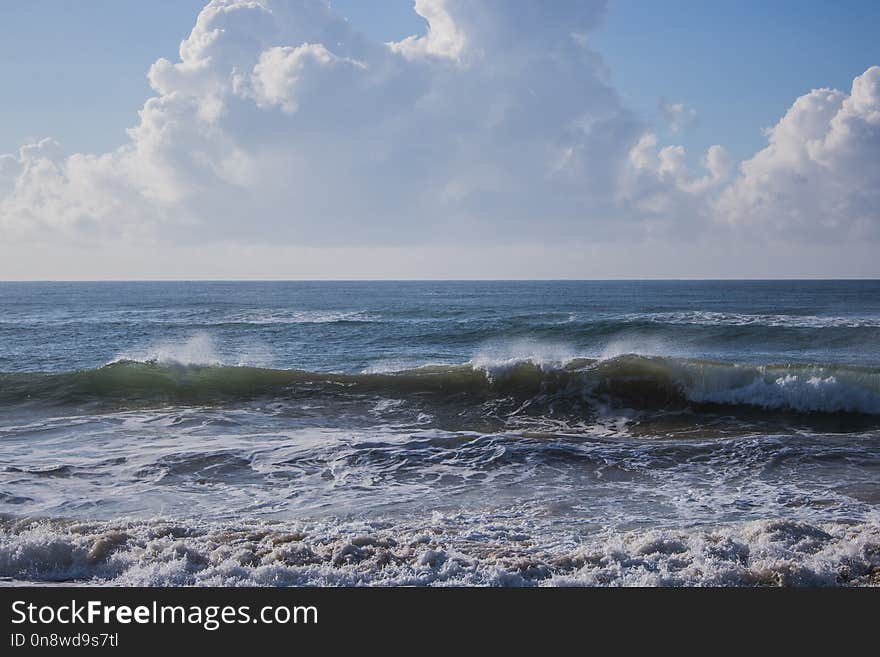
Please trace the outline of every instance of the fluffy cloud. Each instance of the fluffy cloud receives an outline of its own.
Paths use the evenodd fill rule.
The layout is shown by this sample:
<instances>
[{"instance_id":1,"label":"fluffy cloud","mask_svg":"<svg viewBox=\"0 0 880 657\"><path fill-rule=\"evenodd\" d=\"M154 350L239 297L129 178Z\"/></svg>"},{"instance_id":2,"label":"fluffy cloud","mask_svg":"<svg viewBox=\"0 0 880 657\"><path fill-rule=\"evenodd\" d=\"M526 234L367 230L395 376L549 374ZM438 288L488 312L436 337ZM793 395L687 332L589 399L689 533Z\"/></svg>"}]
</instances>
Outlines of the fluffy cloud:
<instances>
[{"instance_id":1,"label":"fluffy cloud","mask_svg":"<svg viewBox=\"0 0 880 657\"><path fill-rule=\"evenodd\" d=\"M600 25L605 8L602 1L415 0L414 8L428 23L425 33L387 44L370 41L322 0L212 0L200 14L176 61L159 59L148 72L155 95L146 101L124 147L104 155L65 154L53 140L44 140L0 157L0 230L6 243L33 238L64 243L89 242L98 236L127 243L222 243L314 246L442 244L467 240L509 244L619 241L649 237L792 234L877 237L880 181L880 68L873 67L855 80L851 94L820 89L800 98L768 135L768 146L737 168L721 145L712 146L693 168L682 146L660 144L653 131L631 115L609 83L601 57L589 48L590 34ZM666 106L671 124L682 126L695 115L681 104Z\"/></svg>"},{"instance_id":2,"label":"fluffy cloud","mask_svg":"<svg viewBox=\"0 0 880 657\"><path fill-rule=\"evenodd\" d=\"M761 240L822 243L880 239L880 67L874 66L855 78L850 95L834 89L817 89L797 99L776 126L766 131L769 145L734 169L732 160L720 144L710 147L702 160L703 173L691 173L683 146L660 146L654 133L645 133L629 153L629 164L620 179L619 198L645 213L667 218L674 216L692 232L728 238L731 234Z\"/></svg>"},{"instance_id":3,"label":"fluffy cloud","mask_svg":"<svg viewBox=\"0 0 880 657\"><path fill-rule=\"evenodd\" d=\"M148 73L156 96L147 101L125 147L99 158L46 156L25 166L25 153L5 168L25 167L0 205L0 223L8 232L98 230L175 240L212 238L316 244L346 242L400 243L478 235L526 238L593 222L599 230L613 211L616 173L641 130L604 79L604 66L582 38L601 22L602 2L567 0L552 3L456 0L419 0L414 7L428 22L427 32L390 45L369 41L320 0L214 0L201 13L176 62L160 58Z\"/></svg>"},{"instance_id":4,"label":"fluffy cloud","mask_svg":"<svg viewBox=\"0 0 880 657\"><path fill-rule=\"evenodd\" d=\"M415 0L415 11L427 20L429 28L426 34L422 36L411 36L399 42L388 44L391 49L409 59L414 59L426 56L433 56L450 59L459 62L465 52L467 43L465 35L456 23L443 2L433 2L429 0Z\"/></svg>"},{"instance_id":5,"label":"fluffy cloud","mask_svg":"<svg viewBox=\"0 0 880 657\"><path fill-rule=\"evenodd\" d=\"M252 95L259 107L279 106L285 113L292 114L299 110L298 95L307 95L307 91L302 88L304 81L319 76L326 75L325 71L338 67L366 68L366 64L347 58L338 57L321 44L305 44L295 47L275 47L262 52L258 62L254 67L250 82L253 89ZM240 94L249 82L244 81L237 90Z\"/></svg>"},{"instance_id":6,"label":"fluffy cloud","mask_svg":"<svg viewBox=\"0 0 880 657\"><path fill-rule=\"evenodd\" d=\"M742 165L739 178L722 194L715 208L719 219L741 227L760 227L767 232L818 240L839 240L848 238L875 239L880 235L880 67L874 65L854 80L850 95L831 89L817 89L797 99L777 125L768 131L768 146Z\"/></svg>"},{"instance_id":7,"label":"fluffy cloud","mask_svg":"<svg viewBox=\"0 0 880 657\"><path fill-rule=\"evenodd\" d=\"M720 145L712 145L701 160L701 172L693 173L688 165L685 150L681 145L658 146L658 139L654 133L645 133L630 151L627 164L619 179L618 188L619 205L629 208L641 218L644 231L656 235L685 235L690 239L712 230L712 202L718 191L729 179L732 163L727 151Z\"/></svg>"}]
</instances>

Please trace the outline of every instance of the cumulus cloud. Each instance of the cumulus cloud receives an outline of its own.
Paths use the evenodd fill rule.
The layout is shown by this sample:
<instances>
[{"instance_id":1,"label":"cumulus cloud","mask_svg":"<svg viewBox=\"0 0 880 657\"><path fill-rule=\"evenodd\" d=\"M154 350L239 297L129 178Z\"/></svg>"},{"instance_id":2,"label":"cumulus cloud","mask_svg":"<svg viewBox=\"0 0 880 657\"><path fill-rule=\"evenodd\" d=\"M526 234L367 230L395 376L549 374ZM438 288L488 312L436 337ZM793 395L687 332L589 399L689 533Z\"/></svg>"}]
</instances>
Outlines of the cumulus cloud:
<instances>
[{"instance_id":1,"label":"cumulus cloud","mask_svg":"<svg viewBox=\"0 0 880 657\"><path fill-rule=\"evenodd\" d=\"M880 233L880 67L875 65L854 79L850 95L832 89L817 89L797 99L778 124L768 131L768 146L740 166L740 176L723 194L716 206L718 218L739 226L760 226L767 231L822 240L838 240L850 237L876 239Z\"/></svg>"},{"instance_id":2,"label":"cumulus cloud","mask_svg":"<svg viewBox=\"0 0 880 657\"><path fill-rule=\"evenodd\" d=\"M871 68L855 80L850 94L822 88L801 97L769 133L767 147L737 167L720 144L692 162L682 146L659 143L655 131L629 113L610 83L602 58L590 48L590 35L600 26L606 6L600 0L415 0L414 9L426 20L426 32L391 43L378 43L360 34L324 0L212 0L202 11L175 60L158 59L147 75L155 94L145 102L124 146L102 155L68 154L51 138L23 146L17 154L0 155L0 231L6 243L34 238L63 243L89 242L98 236L127 243L221 243L318 246L452 244L464 240L511 244L632 241L645 237L792 234L876 237L878 231L880 68ZM674 132L696 119L694 113L679 103L662 105Z\"/></svg>"},{"instance_id":3,"label":"cumulus cloud","mask_svg":"<svg viewBox=\"0 0 880 657\"><path fill-rule=\"evenodd\" d=\"M445 2L437 2L430 0L415 0L415 11L427 21L429 26L427 33L421 36L415 35L406 38L399 42L392 42L388 44L391 49L410 59L427 56L433 56L450 59L459 62L465 51L467 43L465 35L447 9Z\"/></svg>"},{"instance_id":4,"label":"cumulus cloud","mask_svg":"<svg viewBox=\"0 0 880 657\"><path fill-rule=\"evenodd\" d=\"M254 67L250 82L253 91L252 96L259 107L279 106L284 112L291 114L297 111L299 107L297 97L308 93L302 87L304 81L323 74L321 69L325 70L340 66L366 69L366 64L352 59L338 57L321 44L305 44L295 47L275 47L262 52L257 63ZM237 90L240 94L249 82L245 81ZM316 74L312 69L319 69Z\"/></svg>"},{"instance_id":5,"label":"cumulus cloud","mask_svg":"<svg viewBox=\"0 0 880 657\"><path fill-rule=\"evenodd\" d=\"M663 231L685 232L691 237L712 227L711 204L718 190L728 181L732 165L730 156L721 145L713 145L707 150L700 164L700 171L694 173L688 165L685 149L679 145L659 146L657 136L653 133L645 133L629 152L627 165L620 177L618 191L619 202L644 216L664 220L659 226ZM646 223L654 234L658 232L658 222Z\"/></svg>"},{"instance_id":6,"label":"cumulus cloud","mask_svg":"<svg viewBox=\"0 0 880 657\"><path fill-rule=\"evenodd\" d=\"M0 202L0 220L5 231L99 229L112 233L155 233L156 238L177 240L213 238L317 244L345 241L387 243L498 234L506 238L533 236L579 224L583 233L608 228L602 220L613 211L616 172L640 129L604 78L604 65L581 37L600 25L604 3L587 0L507 3L502 0L419 0L414 7L428 22L427 32L392 44L373 43L353 28L325 2L317 0L213 0L200 14L176 61L159 59L148 72L156 96L146 101L126 146L100 157L42 155L15 179L13 191ZM6 168L24 167L24 154Z\"/></svg>"},{"instance_id":7,"label":"cumulus cloud","mask_svg":"<svg viewBox=\"0 0 880 657\"><path fill-rule=\"evenodd\" d=\"M854 79L850 94L827 88L814 90L796 100L776 126L766 131L768 145L736 168L725 148L713 144L702 158L703 173L692 173L683 147L675 145L660 146L654 133L645 133L630 151L628 166L621 178L620 197L644 212L667 217L675 216L691 230L727 237L733 233L755 239L784 239L790 243L805 242L821 243L879 239L880 235L880 67L873 66Z\"/></svg>"}]
</instances>

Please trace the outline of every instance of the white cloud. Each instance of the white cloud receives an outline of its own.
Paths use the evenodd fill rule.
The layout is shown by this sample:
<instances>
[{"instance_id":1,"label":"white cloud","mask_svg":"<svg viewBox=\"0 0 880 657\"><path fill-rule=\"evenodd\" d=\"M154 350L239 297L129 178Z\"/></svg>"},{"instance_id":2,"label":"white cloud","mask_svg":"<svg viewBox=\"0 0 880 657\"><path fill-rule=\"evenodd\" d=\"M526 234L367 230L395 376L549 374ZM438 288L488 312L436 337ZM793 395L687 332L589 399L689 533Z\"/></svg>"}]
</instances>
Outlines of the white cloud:
<instances>
[{"instance_id":1,"label":"white cloud","mask_svg":"<svg viewBox=\"0 0 880 657\"><path fill-rule=\"evenodd\" d=\"M676 134L694 125L698 122L698 113L692 108L688 108L682 103L669 102L662 98L659 105L661 112L671 131Z\"/></svg>"},{"instance_id":2,"label":"white cloud","mask_svg":"<svg viewBox=\"0 0 880 657\"><path fill-rule=\"evenodd\" d=\"M514 240L570 230L586 234L611 228L604 220L614 209L615 174L640 129L605 80L600 58L573 35L597 28L605 3L579 0L507 3L502 0L420 0L414 8L430 22L426 34L394 44L371 43L320 0L214 0L202 11L189 37L181 44L179 61L157 60L148 75L157 95L146 102L127 145L103 156L46 160L41 176L19 175L13 192L0 201L0 224L7 233L45 232L89 224L92 230L172 241L212 238L314 244L346 242L394 243L470 237Z\"/></svg>"},{"instance_id":3,"label":"white cloud","mask_svg":"<svg viewBox=\"0 0 880 657\"><path fill-rule=\"evenodd\" d=\"M147 75L156 95L146 101L124 147L102 155L66 154L52 139L26 145L16 154L0 156L0 243L33 240L49 243L195 244L284 245L300 248L486 243L497 245L631 243L650 237L678 241L736 236L743 242L793 234L877 237L880 179L878 141L880 68L874 67L855 80L851 94L819 89L799 99L768 135L768 146L737 169L723 146L711 146L698 164L680 146L659 144L653 130L633 118L609 83L601 56L589 49L589 34L601 24L603 1L416 0L414 9L428 21L426 32L389 45L370 41L321 0L214 0L201 12L176 61L158 59ZM663 105L674 130L684 128L696 115L679 103Z\"/></svg>"},{"instance_id":4,"label":"white cloud","mask_svg":"<svg viewBox=\"0 0 880 657\"><path fill-rule=\"evenodd\" d=\"M713 145L702 158L703 175L690 172L685 151L680 145L659 147L656 135L646 132L630 151L628 166L621 177L619 198L648 214L677 218L678 225L708 236L715 235L726 240L733 234L757 240L785 240L788 244L842 242L880 239L880 67L874 66L855 78L850 95L833 89L817 89L797 99L776 126L767 131L768 145L734 170L733 162L723 146Z\"/></svg>"},{"instance_id":5,"label":"white cloud","mask_svg":"<svg viewBox=\"0 0 880 657\"><path fill-rule=\"evenodd\" d=\"M276 105L290 115L299 109L298 96L308 94L308 90L302 88L306 80L315 75L325 75L323 71L314 72L314 69L328 69L339 66L366 69L366 64L352 59L339 57L330 52L321 44L305 44L295 47L276 47L263 51L260 55L258 63L254 67L250 84L252 91L248 94L246 82L234 88L237 94L253 97L260 108Z\"/></svg>"},{"instance_id":6,"label":"white cloud","mask_svg":"<svg viewBox=\"0 0 880 657\"><path fill-rule=\"evenodd\" d=\"M445 0L415 0L415 11L427 21L429 26L427 33L421 36L413 35L399 42L393 42L388 44L393 51L401 54L410 59L428 56L446 58L459 62L464 54L467 46L467 40L465 34L459 28L447 9Z\"/></svg>"},{"instance_id":7,"label":"white cloud","mask_svg":"<svg viewBox=\"0 0 880 657\"><path fill-rule=\"evenodd\" d=\"M768 146L741 165L740 177L723 194L716 207L718 218L741 227L759 227L767 232L788 235L795 239L831 240L854 239L877 239L880 235L880 67L874 66L855 78L850 95L831 89L817 89L797 99L779 123L768 132Z\"/></svg>"},{"instance_id":8,"label":"white cloud","mask_svg":"<svg viewBox=\"0 0 880 657\"><path fill-rule=\"evenodd\" d=\"M695 174L689 168L684 147L677 145L658 147L658 140L655 134L646 132L629 152L628 165L619 179L618 198L621 203L627 205L648 216L666 220L663 227L667 231L683 232L705 231L710 225L710 204L716 192L728 179L732 165L729 154L722 146L714 145L709 148L701 162L702 172ZM652 232L657 233L658 225L656 221L650 224Z\"/></svg>"}]
</instances>

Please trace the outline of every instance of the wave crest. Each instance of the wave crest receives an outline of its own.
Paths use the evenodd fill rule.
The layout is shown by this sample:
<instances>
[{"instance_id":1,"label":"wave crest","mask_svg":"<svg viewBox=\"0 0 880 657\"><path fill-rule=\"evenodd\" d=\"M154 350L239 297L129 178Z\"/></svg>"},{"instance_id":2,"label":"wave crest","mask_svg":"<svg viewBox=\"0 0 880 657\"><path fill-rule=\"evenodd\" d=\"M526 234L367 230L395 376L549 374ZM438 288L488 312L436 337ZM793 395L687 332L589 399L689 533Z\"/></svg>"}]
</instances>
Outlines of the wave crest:
<instances>
[{"instance_id":1,"label":"wave crest","mask_svg":"<svg viewBox=\"0 0 880 657\"><path fill-rule=\"evenodd\" d=\"M121 360L97 369L58 374L32 373L0 373L0 404L110 402L120 404L209 403L269 397L293 399L303 395L374 395L479 405L491 400L508 399L538 407L582 407L586 401L637 408L662 410L690 405L723 405L805 413L839 413L880 414L880 369L827 365L746 365L690 359L626 355L604 360L576 358L550 363L531 359L430 366L387 373L342 374L240 366L185 364L177 362Z\"/></svg>"}]
</instances>

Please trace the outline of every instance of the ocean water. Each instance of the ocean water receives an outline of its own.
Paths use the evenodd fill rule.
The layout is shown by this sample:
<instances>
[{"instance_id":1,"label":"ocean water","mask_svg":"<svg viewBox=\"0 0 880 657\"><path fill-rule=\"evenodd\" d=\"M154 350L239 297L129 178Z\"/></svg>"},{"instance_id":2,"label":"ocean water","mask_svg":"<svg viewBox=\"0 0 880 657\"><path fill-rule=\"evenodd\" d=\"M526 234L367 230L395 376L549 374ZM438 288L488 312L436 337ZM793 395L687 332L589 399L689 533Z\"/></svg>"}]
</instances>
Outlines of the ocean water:
<instances>
[{"instance_id":1,"label":"ocean water","mask_svg":"<svg viewBox=\"0 0 880 657\"><path fill-rule=\"evenodd\" d=\"M356 282L0 283L0 583L59 582L119 585L880 585L880 281L698 282L559 282Z\"/></svg>"}]
</instances>

